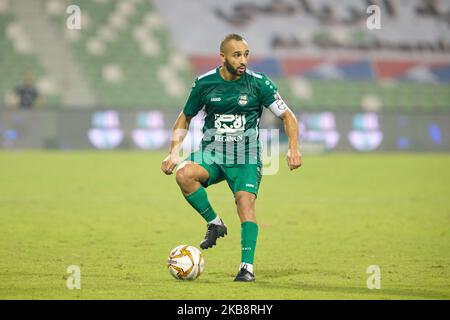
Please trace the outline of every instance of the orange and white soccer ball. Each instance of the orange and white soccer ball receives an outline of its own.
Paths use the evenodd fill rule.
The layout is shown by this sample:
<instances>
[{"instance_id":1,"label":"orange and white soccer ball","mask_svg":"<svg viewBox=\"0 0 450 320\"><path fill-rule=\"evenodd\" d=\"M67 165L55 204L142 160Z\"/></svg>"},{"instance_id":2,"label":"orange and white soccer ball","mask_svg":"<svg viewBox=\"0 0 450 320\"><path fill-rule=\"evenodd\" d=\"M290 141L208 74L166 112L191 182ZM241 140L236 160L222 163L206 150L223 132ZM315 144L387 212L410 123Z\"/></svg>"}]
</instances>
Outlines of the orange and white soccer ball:
<instances>
[{"instance_id":1,"label":"orange and white soccer ball","mask_svg":"<svg viewBox=\"0 0 450 320\"><path fill-rule=\"evenodd\" d=\"M202 254L200 250L195 247L187 245L179 245L170 252L168 259L168 268L171 275L177 279L184 280L194 280L200 276L204 269L204 259Z\"/></svg>"}]
</instances>

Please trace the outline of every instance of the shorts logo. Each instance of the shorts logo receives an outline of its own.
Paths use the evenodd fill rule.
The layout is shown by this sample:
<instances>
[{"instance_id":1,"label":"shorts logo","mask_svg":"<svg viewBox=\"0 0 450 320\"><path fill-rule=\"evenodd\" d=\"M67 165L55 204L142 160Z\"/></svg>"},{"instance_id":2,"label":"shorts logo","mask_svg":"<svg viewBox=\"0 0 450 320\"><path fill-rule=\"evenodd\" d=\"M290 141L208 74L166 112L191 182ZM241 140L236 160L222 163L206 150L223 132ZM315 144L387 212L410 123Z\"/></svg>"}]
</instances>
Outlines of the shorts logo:
<instances>
[{"instance_id":1,"label":"shorts logo","mask_svg":"<svg viewBox=\"0 0 450 320\"><path fill-rule=\"evenodd\" d=\"M244 186L253 188L256 187L252 184L248 184L248 183Z\"/></svg>"},{"instance_id":2,"label":"shorts logo","mask_svg":"<svg viewBox=\"0 0 450 320\"><path fill-rule=\"evenodd\" d=\"M221 98L219 97L212 97L210 101L213 102L220 102L221 100Z\"/></svg>"},{"instance_id":3,"label":"shorts logo","mask_svg":"<svg viewBox=\"0 0 450 320\"><path fill-rule=\"evenodd\" d=\"M247 95L241 95L240 94L239 99L238 101L239 105L243 106L247 105L248 101L248 99Z\"/></svg>"}]
</instances>

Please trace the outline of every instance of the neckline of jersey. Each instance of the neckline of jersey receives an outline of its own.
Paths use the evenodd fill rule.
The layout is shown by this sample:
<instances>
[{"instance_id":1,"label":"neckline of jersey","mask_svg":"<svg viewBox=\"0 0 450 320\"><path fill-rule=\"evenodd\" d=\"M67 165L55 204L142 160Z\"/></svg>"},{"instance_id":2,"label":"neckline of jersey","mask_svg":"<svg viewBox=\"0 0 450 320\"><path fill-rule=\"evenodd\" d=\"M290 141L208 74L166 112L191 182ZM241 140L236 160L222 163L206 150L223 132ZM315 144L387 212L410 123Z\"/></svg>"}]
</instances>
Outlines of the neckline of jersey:
<instances>
[{"instance_id":1,"label":"neckline of jersey","mask_svg":"<svg viewBox=\"0 0 450 320\"><path fill-rule=\"evenodd\" d=\"M241 76L240 75L239 79L233 80L228 80L224 79L220 73L220 70L221 66L220 66L216 68L216 73L217 75L223 82L228 83L238 83L243 77L245 73Z\"/></svg>"}]
</instances>

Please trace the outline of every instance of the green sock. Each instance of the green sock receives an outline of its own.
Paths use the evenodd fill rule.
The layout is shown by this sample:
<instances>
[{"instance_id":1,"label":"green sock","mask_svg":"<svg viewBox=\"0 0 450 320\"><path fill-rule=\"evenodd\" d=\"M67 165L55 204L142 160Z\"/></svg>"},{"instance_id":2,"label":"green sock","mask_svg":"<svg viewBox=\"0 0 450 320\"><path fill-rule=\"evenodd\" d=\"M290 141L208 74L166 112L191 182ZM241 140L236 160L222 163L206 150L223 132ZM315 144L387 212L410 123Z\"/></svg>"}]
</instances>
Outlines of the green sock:
<instances>
[{"instance_id":1,"label":"green sock","mask_svg":"<svg viewBox=\"0 0 450 320\"><path fill-rule=\"evenodd\" d=\"M201 185L200 188L191 194L185 197L189 203L208 223L215 219L217 216L210 204L208 200L207 194L205 188Z\"/></svg>"},{"instance_id":2,"label":"green sock","mask_svg":"<svg viewBox=\"0 0 450 320\"><path fill-rule=\"evenodd\" d=\"M241 224L241 242L242 248L241 261L246 263L253 264L255 252L258 233L258 226L255 222L247 221Z\"/></svg>"}]
</instances>

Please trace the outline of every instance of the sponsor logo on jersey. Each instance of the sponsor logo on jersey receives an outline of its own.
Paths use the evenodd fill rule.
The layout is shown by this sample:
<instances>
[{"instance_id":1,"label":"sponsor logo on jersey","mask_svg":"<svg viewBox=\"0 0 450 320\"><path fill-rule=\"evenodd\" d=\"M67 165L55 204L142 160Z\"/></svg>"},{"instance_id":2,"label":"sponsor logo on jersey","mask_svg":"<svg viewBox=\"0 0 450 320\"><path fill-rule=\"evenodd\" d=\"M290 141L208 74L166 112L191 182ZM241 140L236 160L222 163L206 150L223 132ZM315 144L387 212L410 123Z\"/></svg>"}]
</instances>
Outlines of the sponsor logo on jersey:
<instances>
[{"instance_id":1,"label":"sponsor logo on jersey","mask_svg":"<svg viewBox=\"0 0 450 320\"><path fill-rule=\"evenodd\" d=\"M213 102L220 102L221 100L221 98L219 97L212 97L210 101Z\"/></svg>"},{"instance_id":2,"label":"sponsor logo on jersey","mask_svg":"<svg viewBox=\"0 0 450 320\"><path fill-rule=\"evenodd\" d=\"M216 129L218 134L233 134L245 130L246 119L245 118L245 114L215 114L215 120L214 125Z\"/></svg>"},{"instance_id":3,"label":"sponsor logo on jersey","mask_svg":"<svg viewBox=\"0 0 450 320\"><path fill-rule=\"evenodd\" d=\"M248 101L248 96L246 95L240 95L238 101L239 105L243 106L247 105Z\"/></svg>"},{"instance_id":4,"label":"sponsor logo on jersey","mask_svg":"<svg viewBox=\"0 0 450 320\"><path fill-rule=\"evenodd\" d=\"M214 125L216 129L215 141L226 142L239 142L243 140L243 133L245 129L246 120L244 114L214 114L215 118Z\"/></svg>"},{"instance_id":5,"label":"sponsor logo on jersey","mask_svg":"<svg viewBox=\"0 0 450 320\"><path fill-rule=\"evenodd\" d=\"M220 135L215 135L214 138L215 141L218 142L239 142L243 141L243 135L232 136Z\"/></svg>"}]
</instances>

